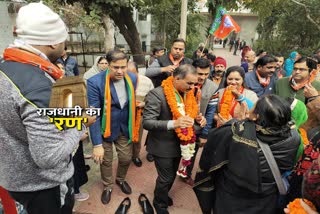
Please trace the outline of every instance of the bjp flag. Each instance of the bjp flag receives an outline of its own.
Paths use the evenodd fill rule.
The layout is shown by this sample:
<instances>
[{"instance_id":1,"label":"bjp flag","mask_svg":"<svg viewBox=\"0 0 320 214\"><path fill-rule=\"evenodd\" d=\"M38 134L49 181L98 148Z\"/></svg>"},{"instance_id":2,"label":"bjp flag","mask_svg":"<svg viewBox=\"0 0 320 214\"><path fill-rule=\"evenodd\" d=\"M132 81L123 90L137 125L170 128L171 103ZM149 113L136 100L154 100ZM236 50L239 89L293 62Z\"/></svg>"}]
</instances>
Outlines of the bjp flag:
<instances>
[{"instance_id":1,"label":"bjp flag","mask_svg":"<svg viewBox=\"0 0 320 214\"><path fill-rule=\"evenodd\" d=\"M229 14L224 14L221 20L220 24L218 28L214 33L213 35L217 38L222 39L222 40L226 38L231 32L235 31L236 33L240 32L240 28L239 26L233 19Z\"/></svg>"}]
</instances>

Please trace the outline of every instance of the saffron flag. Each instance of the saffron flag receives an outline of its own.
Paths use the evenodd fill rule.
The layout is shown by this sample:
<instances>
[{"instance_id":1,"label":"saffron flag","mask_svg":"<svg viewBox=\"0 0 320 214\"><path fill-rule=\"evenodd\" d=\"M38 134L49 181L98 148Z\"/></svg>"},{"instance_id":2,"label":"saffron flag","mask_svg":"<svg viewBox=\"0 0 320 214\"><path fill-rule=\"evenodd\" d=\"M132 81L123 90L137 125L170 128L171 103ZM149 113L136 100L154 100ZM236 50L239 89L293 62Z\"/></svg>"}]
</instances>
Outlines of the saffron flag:
<instances>
[{"instance_id":1,"label":"saffron flag","mask_svg":"<svg viewBox=\"0 0 320 214\"><path fill-rule=\"evenodd\" d=\"M222 17L225 13L226 15L226 10L221 6L219 6L216 11L216 16L212 25L209 31L210 34L213 34L219 27L221 23Z\"/></svg>"},{"instance_id":2,"label":"saffron flag","mask_svg":"<svg viewBox=\"0 0 320 214\"><path fill-rule=\"evenodd\" d=\"M240 28L239 26L233 19L229 14L227 14L225 9L221 6L220 5L217 9L217 12L216 17L213 24L212 25L210 30L209 33L214 35L217 38L221 39L225 39L231 32L235 31L236 33L240 32Z\"/></svg>"}]
</instances>

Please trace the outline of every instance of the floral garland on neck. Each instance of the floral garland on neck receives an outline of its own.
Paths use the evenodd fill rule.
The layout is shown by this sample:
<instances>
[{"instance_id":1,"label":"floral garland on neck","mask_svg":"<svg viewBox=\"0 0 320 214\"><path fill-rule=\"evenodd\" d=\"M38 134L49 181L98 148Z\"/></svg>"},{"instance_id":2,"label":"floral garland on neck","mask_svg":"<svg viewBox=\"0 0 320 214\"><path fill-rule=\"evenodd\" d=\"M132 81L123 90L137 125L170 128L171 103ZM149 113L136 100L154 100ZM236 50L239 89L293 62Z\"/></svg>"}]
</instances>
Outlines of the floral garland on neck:
<instances>
[{"instance_id":1,"label":"floral garland on neck","mask_svg":"<svg viewBox=\"0 0 320 214\"><path fill-rule=\"evenodd\" d=\"M175 89L173 83L173 77L171 76L167 78L167 79L163 81L161 86L163 87L164 93L165 96L170 109L173 116L173 120L175 120L182 116L184 116L179 112L178 107L178 105L175 94ZM190 91L186 94L185 105L185 113L192 118L196 118L198 112L197 103L192 91ZM192 141L195 137L193 126L192 127L182 128L176 128L175 131L180 140L182 144L187 143L183 141ZM180 101L183 102L183 100Z\"/></svg>"},{"instance_id":2,"label":"floral garland on neck","mask_svg":"<svg viewBox=\"0 0 320 214\"><path fill-rule=\"evenodd\" d=\"M300 200L301 200L300 198L296 198L296 199L293 200L295 201L290 202L288 206L289 210L290 210L290 214L292 213L293 214L307 214L307 213L303 207L302 206ZM316 211L316 208L313 204L313 203L306 199L302 199L312 210Z\"/></svg>"},{"instance_id":3,"label":"floral garland on neck","mask_svg":"<svg viewBox=\"0 0 320 214\"><path fill-rule=\"evenodd\" d=\"M221 99L220 106L220 116L224 119L229 120L231 116L230 115L230 111L235 98L234 97L230 88L226 87L228 88L225 88L223 95Z\"/></svg>"},{"instance_id":4,"label":"floral garland on neck","mask_svg":"<svg viewBox=\"0 0 320 214\"><path fill-rule=\"evenodd\" d=\"M228 120L232 118L234 113L234 110L238 102L236 102L235 97L232 92L232 88L229 86L227 87L226 87L223 93L220 103L219 102L220 108L220 116L225 119ZM241 86L239 90L240 94L243 94L244 88L242 87Z\"/></svg>"}]
</instances>

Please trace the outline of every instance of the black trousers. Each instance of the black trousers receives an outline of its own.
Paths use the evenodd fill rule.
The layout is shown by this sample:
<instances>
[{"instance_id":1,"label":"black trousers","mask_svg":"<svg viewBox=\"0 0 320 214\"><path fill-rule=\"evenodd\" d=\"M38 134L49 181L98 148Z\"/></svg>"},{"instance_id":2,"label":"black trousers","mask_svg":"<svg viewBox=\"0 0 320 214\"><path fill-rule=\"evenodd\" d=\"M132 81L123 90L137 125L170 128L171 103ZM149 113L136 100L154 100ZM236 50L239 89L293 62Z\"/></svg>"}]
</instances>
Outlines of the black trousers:
<instances>
[{"instance_id":1,"label":"black trousers","mask_svg":"<svg viewBox=\"0 0 320 214\"><path fill-rule=\"evenodd\" d=\"M155 156L154 155L154 160L158 175L154 192L154 198L153 203L156 209L162 208L166 210L168 206L168 193L170 190L174 182L179 165L181 157L170 158L166 158Z\"/></svg>"},{"instance_id":2,"label":"black trousers","mask_svg":"<svg viewBox=\"0 0 320 214\"><path fill-rule=\"evenodd\" d=\"M22 204L27 211L28 214L72 214L72 210L74 205L73 181L71 178L67 183L68 191L65 197L65 201L64 206L61 207L60 190L60 185L53 188L49 189L32 192L15 192L9 191L9 193L13 199L17 201Z\"/></svg>"}]
</instances>

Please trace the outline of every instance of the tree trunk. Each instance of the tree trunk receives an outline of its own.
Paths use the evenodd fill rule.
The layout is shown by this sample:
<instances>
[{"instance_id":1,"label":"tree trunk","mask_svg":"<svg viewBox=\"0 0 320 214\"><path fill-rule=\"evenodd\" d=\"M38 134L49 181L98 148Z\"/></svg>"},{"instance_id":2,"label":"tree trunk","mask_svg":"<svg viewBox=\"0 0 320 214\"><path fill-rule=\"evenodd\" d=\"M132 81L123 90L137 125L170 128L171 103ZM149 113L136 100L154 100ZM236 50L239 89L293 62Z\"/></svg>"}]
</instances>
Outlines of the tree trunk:
<instances>
[{"instance_id":1,"label":"tree trunk","mask_svg":"<svg viewBox=\"0 0 320 214\"><path fill-rule=\"evenodd\" d=\"M105 13L102 17L104 32L105 30L105 36L104 41L105 51L106 53L111 50L113 50L115 46L114 33L115 31L114 26L111 19L109 15L105 15Z\"/></svg>"},{"instance_id":2,"label":"tree trunk","mask_svg":"<svg viewBox=\"0 0 320 214\"><path fill-rule=\"evenodd\" d=\"M110 15L119 29L121 34L123 35L130 48L132 54L135 62L138 64L144 64L145 62L140 39L139 34L137 28L133 19L133 15L130 7L121 7L120 12L117 12L115 9Z\"/></svg>"}]
</instances>

